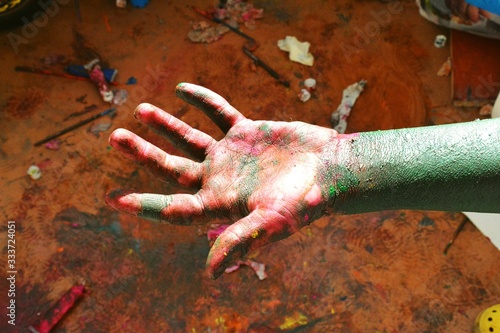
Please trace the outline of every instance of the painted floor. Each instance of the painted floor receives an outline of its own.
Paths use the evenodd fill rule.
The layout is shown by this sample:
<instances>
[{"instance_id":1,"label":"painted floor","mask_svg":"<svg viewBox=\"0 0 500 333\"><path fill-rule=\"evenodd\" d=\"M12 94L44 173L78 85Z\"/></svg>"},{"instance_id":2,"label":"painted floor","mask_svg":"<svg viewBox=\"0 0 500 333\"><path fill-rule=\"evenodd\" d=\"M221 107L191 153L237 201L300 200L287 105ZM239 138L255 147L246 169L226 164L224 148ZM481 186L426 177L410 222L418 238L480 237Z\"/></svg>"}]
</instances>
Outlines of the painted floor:
<instances>
[{"instance_id":1,"label":"painted floor","mask_svg":"<svg viewBox=\"0 0 500 333\"><path fill-rule=\"evenodd\" d=\"M366 131L468 121L480 117L478 108L462 109L452 107L450 77L439 77L435 74L450 55L449 48L434 48L435 35L450 33L421 19L413 1L397 2L331 0L287 1L255 0L254 6L265 9L254 30L241 28L260 43L255 53L289 81L290 89L283 86L241 52L245 40L231 32L215 43L195 44L186 39L192 22L203 20L190 6L204 9L214 3L199 0L183 1L152 1L145 9L116 8L113 1L80 1L82 22L78 22L73 2L59 0L51 16L33 26L0 32L3 65L0 71L0 224L1 253L0 308L6 311L9 282L6 278L8 221L16 221L16 326L9 325L3 312L0 321L0 332L24 332L74 285L85 284L87 292L52 332L247 332L252 324L253 332L416 332L471 332L475 316L484 308L500 302L500 252L469 222L445 256L442 251L464 216L458 212L393 211L361 215L325 217L289 238L249 254L251 259L266 264L267 279L260 281L250 268L243 268L212 282L204 276L204 264L209 248L206 227L181 227L155 224L118 213L105 205L104 193L119 186L144 191L170 193L177 189L161 182L111 149L106 141L113 128L126 127L172 153L176 150L133 119L132 111L139 102L153 102L193 126L221 139L222 134L200 112L175 97L174 86L181 81L201 84L219 93L250 119L297 120L330 127L330 114L338 107L344 87L365 78L368 84L349 117L348 132ZM109 107L90 82L14 71L15 66L41 67L60 73L69 64L84 64L97 54L108 67L119 69L117 88L128 90L129 98L113 119L105 117L62 136L58 151L32 145L37 141ZM312 67L292 62L275 44L288 35L310 42L315 61ZM303 103L297 97L302 80L312 76L318 83L310 101ZM29 165L39 165L43 175L36 181L25 175ZM89 129L110 125L109 129L94 135ZM123 84L132 76L138 79L135 85Z\"/></svg>"}]
</instances>

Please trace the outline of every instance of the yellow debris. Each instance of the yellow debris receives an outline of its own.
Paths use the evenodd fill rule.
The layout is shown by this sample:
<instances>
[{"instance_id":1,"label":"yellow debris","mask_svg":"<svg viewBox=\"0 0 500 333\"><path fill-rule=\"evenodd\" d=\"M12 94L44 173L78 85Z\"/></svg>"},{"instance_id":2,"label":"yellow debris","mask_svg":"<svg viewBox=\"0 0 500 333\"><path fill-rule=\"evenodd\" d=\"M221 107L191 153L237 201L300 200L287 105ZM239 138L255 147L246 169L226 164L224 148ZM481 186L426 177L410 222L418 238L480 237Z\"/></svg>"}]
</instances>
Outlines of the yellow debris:
<instances>
[{"instance_id":1,"label":"yellow debris","mask_svg":"<svg viewBox=\"0 0 500 333\"><path fill-rule=\"evenodd\" d=\"M278 327L282 330L294 328L302 325L306 325L308 323L307 318L307 317L300 313L296 313L291 317L286 317L284 323Z\"/></svg>"}]
</instances>

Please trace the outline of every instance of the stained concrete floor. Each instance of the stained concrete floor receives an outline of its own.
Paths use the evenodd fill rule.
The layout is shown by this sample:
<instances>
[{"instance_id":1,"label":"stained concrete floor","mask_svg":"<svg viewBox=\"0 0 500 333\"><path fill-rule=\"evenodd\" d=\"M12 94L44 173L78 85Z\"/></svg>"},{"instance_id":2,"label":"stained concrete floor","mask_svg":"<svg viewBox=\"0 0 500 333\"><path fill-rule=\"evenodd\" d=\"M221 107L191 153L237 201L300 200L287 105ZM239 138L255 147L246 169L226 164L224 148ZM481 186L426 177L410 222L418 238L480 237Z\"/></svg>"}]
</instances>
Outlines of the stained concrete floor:
<instances>
[{"instance_id":1,"label":"stained concrete floor","mask_svg":"<svg viewBox=\"0 0 500 333\"><path fill-rule=\"evenodd\" d=\"M500 301L500 252L469 223L445 257L442 250L464 216L458 212L393 211L351 216L332 216L321 219L291 237L250 254L251 259L267 264L268 278L260 282L250 269L245 268L210 282L202 273L209 248L205 227L182 227L154 224L115 212L104 204L104 194L117 186L145 191L169 193L177 189L159 181L109 148L107 137L113 128L126 127L173 153L176 148L166 144L133 118L132 111L139 102L150 102L166 109L186 122L220 139L221 133L195 109L174 97L174 85L183 81L198 83L218 92L251 119L298 120L329 127L329 114L339 105L343 88L363 78L369 82L350 117L348 132L353 132L467 121L478 118L478 109L459 109L452 107L450 77L436 77L436 72L449 55L449 48L438 49L433 47L434 35L450 33L421 19L413 1L397 2L330 0L300 1L255 0L255 6L264 9L264 17L258 21L255 30L242 29L261 44L255 52L291 82L291 88L284 88L260 68L256 68L240 50L244 40L231 32L213 44L194 44L185 39L192 21L202 20L190 7L207 8L207 1L153 1L144 9L116 9L113 2L92 0L81 4L82 23L77 21L73 2L65 2L47 22L39 21L35 32L29 34L20 28L0 33L3 66L0 72L0 159L2 267L6 267L7 220L16 221L17 326L9 326L3 314L0 323L1 332L23 332L73 285L84 283L88 292L53 332L246 332L250 324L262 324L279 332L300 322L308 325L294 330L306 332L471 332L475 316L483 309ZM32 145L38 140L108 107L91 83L63 78L15 72L14 66L35 66L61 72L67 63L84 63L97 52L110 67L119 69L117 80L130 97L114 119L103 118L92 123L112 123L111 128L98 137L88 132L89 125L61 137L61 149L54 151ZM288 34L309 42L316 61L311 68L292 62L275 45ZM319 83L311 101L302 104L297 97L301 80L313 76ZM42 177L34 182L25 173L32 163L42 168ZM139 80L134 86L122 84L132 75ZM2 277L0 287L2 295L6 294L7 282ZM61 60L51 65L43 65L47 57ZM0 308L5 309L7 298L1 296ZM21 42L13 42L13 33L23 38Z\"/></svg>"}]
</instances>

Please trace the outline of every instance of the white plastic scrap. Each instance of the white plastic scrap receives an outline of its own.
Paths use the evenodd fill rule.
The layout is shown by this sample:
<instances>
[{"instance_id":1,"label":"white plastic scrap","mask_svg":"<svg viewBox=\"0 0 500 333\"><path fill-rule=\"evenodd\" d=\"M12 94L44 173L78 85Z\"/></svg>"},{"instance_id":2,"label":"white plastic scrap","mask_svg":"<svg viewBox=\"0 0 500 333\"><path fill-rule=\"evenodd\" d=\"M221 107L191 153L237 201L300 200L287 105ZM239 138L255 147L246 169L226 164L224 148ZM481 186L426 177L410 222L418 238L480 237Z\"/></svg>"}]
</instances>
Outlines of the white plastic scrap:
<instances>
[{"instance_id":1,"label":"white plastic scrap","mask_svg":"<svg viewBox=\"0 0 500 333\"><path fill-rule=\"evenodd\" d=\"M316 87L316 80L313 78L309 78L304 81L304 87L308 90L310 91L315 89Z\"/></svg>"},{"instance_id":2,"label":"white plastic scrap","mask_svg":"<svg viewBox=\"0 0 500 333\"><path fill-rule=\"evenodd\" d=\"M349 86L343 91L343 97L341 102L336 111L333 112L331 116L331 120L333 128L339 133L345 133L347 126L347 118L349 117L351 110L355 103L357 99L363 90L367 83L367 80L360 80L360 81Z\"/></svg>"},{"instance_id":3,"label":"white plastic scrap","mask_svg":"<svg viewBox=\"0 0 500 333\"><path fill-rule=\"evenodd\" d=\"M306 89L301 89L301 90L298 95L299 99L303 102L305 103L306 102L311 98L311 93Z\"/></svg>"},{"instance_id":4,"label":"white plastic scrap","mask_svg":"<svg viewBox=\"0 0 500 333\"><path fill-rule=\"evenodd\" d=\"M32 165L28 168L27 173L33 180L38 180L41 176L42 175L41 171L39 167L35 165Z\"/></svg>"},{"instance_id":5,"label":"white plastic scrap","mask_svg":"<svg viewBox=\"0 0 500 333\"><path fill-rule=\"evenodd\" d=\"M310 42L302 42L298 41L296 37L292 36L286 36L285 39L277 41L277 44L280 49L284 51L289 52L289 59L296 62L309 66L313 66L314 59L313 55L309 52Z\"/></svg>"}]
</instances>

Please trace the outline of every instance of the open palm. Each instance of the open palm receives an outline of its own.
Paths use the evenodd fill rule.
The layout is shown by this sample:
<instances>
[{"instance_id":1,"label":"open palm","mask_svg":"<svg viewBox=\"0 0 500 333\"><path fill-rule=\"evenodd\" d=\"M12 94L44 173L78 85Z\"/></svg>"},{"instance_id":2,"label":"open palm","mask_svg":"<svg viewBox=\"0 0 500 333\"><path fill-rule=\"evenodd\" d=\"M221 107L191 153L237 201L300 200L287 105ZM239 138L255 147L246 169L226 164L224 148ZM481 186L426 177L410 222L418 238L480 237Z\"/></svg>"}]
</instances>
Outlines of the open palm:
<instances>
[{"instance_id":1,"label":"open palm","mask_svg":"<svg viewBox=\"0 0 500 333\"><path fill-rule=\"evenodd\" d=\"M193 128L162 110L148 104L140 104L135 113L137 118L173 142L187 157L172 156L125 129L115 129L110 138L110 144L131 159L144 165L151 171L164 179L173 180L186 187L193 189L194 194L152 194L115 190L108 194L107 202L117 209L158 222L186 225L214 222L234 223L219 236L211 250L207 262L207 271L211 277L217 278L227 266L251 250L286 237L323 215L334 196L324 178L330 169L328 165L333 160L331 154L337 133L333 130L300 122L253 121L246 118L220 96L205 88L191 84L179 84L176 90L179 97L196 106L208 115L226 135L222 140L217 141L208 135Z\"/></svg>"}]
</instances>

